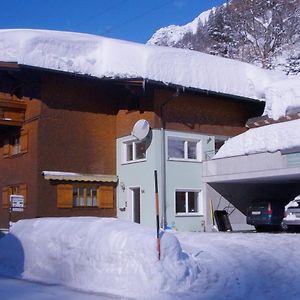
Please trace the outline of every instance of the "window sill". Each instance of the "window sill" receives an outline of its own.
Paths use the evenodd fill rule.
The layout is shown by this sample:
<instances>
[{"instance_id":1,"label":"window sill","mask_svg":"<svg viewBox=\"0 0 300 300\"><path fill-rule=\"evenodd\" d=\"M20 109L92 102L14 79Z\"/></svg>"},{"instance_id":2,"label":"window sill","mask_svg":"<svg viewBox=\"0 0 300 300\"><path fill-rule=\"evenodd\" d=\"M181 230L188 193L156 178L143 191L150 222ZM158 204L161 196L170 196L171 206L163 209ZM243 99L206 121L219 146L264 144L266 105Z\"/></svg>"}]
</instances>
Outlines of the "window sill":
<instances>
[{"instance_id":1,"label":"window sill","mask_svg":"<svg viewBox=\"0 0 300 300\"><path fill-rule=\"evenodd\" d=\"M97 206L74 206L71 208L76 209L99 209L99 207Z\"/></svg>"},{"instance_id":2,"label":"window sill","mask_svg":"<svg viewBox=\"0 0 300 300\"><path fill-rule=\"evenodd\" d=\"M136 163L145 162L148 160L146 159L138 159L140 160L135 160L123 162L122 165L132 164Z\"/></svg>"},{"instance_id":3,"label":"window sill","mask_svg":"<svg viewBox=\"0 0 300 300\"><path fill-rule=\"evenodd\" d=\"M203 160L196 159L192 159L176 158L168 158L168 161L181 162L188 162L201 163L202 161Z\"/></svg>"},{"instance_id":4,"label":"window sill","mask_svg":"<svg viewBox=\"0 0 300 300\"><path fill-rule=\"evenodd\" d=\"M178 213L174 215L176 216L174 217L197 217L204 216L203 214L199 213Z\"/></svg>"},{"instance_id":5,"label":"window sill","mask_svg":"<svg viewBox=\"0 0 300 300\"><path fill-rule=\"evenodd\" d=\"M25 153L19 153L15 154L11 154L7 156L4 156L4 158L9 158L10 159L17 158L23 155Z\"/></svg>"}]
</instances>

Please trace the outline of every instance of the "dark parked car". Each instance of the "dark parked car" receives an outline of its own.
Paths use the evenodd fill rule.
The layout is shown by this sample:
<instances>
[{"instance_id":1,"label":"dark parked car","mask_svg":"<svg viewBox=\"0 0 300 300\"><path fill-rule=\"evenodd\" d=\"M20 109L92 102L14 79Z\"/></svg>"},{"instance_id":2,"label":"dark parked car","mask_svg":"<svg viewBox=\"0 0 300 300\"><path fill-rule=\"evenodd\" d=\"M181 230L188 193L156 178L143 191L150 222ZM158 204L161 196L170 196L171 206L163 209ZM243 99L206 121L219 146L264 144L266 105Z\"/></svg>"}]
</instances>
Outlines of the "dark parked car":
<instances>
[{"instance_id":1,"label":"dark parked car","mask_svg":"<svg viewBox=\"0 0 300 300\"><path fill-rule=\"evenodd\" d=\"M282 222L284 215L284 206L282 203L267 201L257 201L252 203L247 212L247 224L254 225L258 232L268 231L281 230L282 228Z\"/></svg>"}]
</instances>

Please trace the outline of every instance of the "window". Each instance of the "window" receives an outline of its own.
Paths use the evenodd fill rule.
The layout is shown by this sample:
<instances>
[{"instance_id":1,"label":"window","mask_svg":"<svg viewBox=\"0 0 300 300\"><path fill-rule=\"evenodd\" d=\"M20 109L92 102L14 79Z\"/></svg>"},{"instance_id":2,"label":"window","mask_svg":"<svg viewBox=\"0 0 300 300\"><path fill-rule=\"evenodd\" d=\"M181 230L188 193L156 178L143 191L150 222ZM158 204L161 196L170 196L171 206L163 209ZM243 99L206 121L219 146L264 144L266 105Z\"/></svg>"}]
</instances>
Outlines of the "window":
<instances>
[{"instance_id":1,"label":"window","mask_svg":"<svg viewBox=\"0 0 300 300\"><path fill-rule=\"evenodd\" d=\"M201 160L201 141L199 140L179 139L181 138L170 137L168 140L168 157L169 159L188 160Z\"/></svg>"},{"instance_id":2,"label":"window","mask_svg":"<svg viewBox=\"0 0 300 300\"><path fill-rule=\"evenodd\" d=\"M26 207L27 191L27 185L25 184L21 184L19 185L13 185L4 187L2 191L2 208L9 208L10 206L10 195L22 195L24 198L24 207Z\"/></svg>"},{"instance_id":3,"label":"window","mask_svg":"<svg viewBox=\"0 0 300 300\"><path fill-rule=\"evenodd\" d=\"M61 184L57 185L57 208L84 208L88 207L109 208L114 208L114 187L110 185L102 185L98 186L90 184L79 184L76 183L72 184Z\"/></svg>"},{"instance_id":4,"label":"window","mask_svg":"<svg viewBox=\"0 0 300 300\"><path fill-rule=\"evenodd\" d=\"M11 155L13 155L20 154L21 152L20 137L17 137L13 139L13 142L11 148Z\"/></svg>"},{"instance_id":5,"label":"window","mask_svg":"<svg viewBox=\"0 0 300 300\"><path fill-rule=\"evenodd\" d=\"M5 157L9 157L21 154L28 152L28 132L23 130L22 130L20 134L14 136L9 138L4 141L3 150L3 156Z\"/></svg>"},{"instance_id":6,"label":"window","mask_svg":"<svg viewBox=\"0 0 300 300\"><path fill-rule=\"evenodd\" d=\"M97 192L96 187L73 187L73 206L76 207L90 207L97 206Z\"/></svg>"},{"instance_id":7,"label":"window","mask_svg":"<svg viewBox=\"0 0 300 300\"><path fill-rule=\"evenodd\" d=\"M130 141L132 142L128 142L124 143L125 154L124 157L125 158L124 161L127 162L143 160L147 159L146 158L146 142L144 141Z\"/></svg>"},{"instance_id":8,"label":"window","mask_svg":"<svg viewBox=\"0 0 300 300\"><path fill-rule=\"evenodd\" d=\"M175 195L176 214L198 214L202 213L199 206L199 195L200 193L196 191L177 191L176 190Z\"/></svg>"}]
</instances>

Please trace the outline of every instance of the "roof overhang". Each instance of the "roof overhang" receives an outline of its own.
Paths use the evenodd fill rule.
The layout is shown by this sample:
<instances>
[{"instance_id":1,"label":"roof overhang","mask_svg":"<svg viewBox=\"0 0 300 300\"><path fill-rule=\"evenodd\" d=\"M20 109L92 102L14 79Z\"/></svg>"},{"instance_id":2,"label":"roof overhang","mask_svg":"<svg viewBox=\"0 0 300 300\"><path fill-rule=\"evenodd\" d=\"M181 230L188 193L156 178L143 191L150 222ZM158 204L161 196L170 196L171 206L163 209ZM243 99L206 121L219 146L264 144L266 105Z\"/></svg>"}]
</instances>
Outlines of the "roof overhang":
<instances>
[{"instance_id":1,"label":"roof overhang","mask_svg":"<svg viewBox=\"0 0 300 300\"><path fill-rule=\"evenodd\" d=\"M42 174L46 180L70 181L87 182L111 182L115 183L119 180L118 179L117 175L97 174L89 174L73 173L69 172L51 171L43 171Z\"/></svg>"},{"instance_id":2,"label":"roof overhang","mask_svg":"<svg viewBox=\"0 0 300 300\"><path fill-rule=\"evenodd\" d=\"M19 71L20 69L20 67L18 63L16 62L4 62L0 61L0 70L13 71Z\"/></svg>"},{"instance_id":3,"label":"roof overhang","mask_svg":"<svg viewBox=\"0 0 300 300\"><path fill-rule=\"evenodd\" d=\"M300 111L297 112L289 113L284 116L281 117L277 120L271 118L266 115L260 117L252 118L247 121L246 126L248 128L255 128L273 124L281 123L290 121L298 119L300 119Z\"/></svg>"},{"instance_id":4,"label":"roof overhang","mask_svg":"<svg viewBox=\"0 0 300 300\"><path fill-rule=\"evenodd\" d=\"M197 88L189 87L171 83L168 83L150 79L137 77L138 78L120 78L112 77L114 78L106 77L101 78L88 74L82 74L78 73L39 67L30 65L20 64L16 62L4 62L0 61L0 70L19 71L22 69L51 72L51 73L55 73L64 74L68 76L72 76L86 78L93 80L112 81L118 84L137 86L141 87L145 90L147 85L150 86L156 86L161 88L165 88L174 89L178 91L191 93L198 94L209 97L220 97L238 101L256 102L256 103L260 102L264 103L264 100L259 99L251 98L230 94Z\"/></svg>"}]
</instances>

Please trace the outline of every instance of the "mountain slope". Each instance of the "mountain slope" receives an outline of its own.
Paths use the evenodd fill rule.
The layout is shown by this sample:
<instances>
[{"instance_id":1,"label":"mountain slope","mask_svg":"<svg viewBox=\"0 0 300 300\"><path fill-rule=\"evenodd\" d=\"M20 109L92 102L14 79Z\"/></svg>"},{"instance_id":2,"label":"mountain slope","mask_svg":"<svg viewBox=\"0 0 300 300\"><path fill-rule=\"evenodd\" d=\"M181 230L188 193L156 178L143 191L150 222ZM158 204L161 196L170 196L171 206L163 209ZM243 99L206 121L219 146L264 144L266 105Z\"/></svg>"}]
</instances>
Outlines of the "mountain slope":
<instances>
[{"instance_id":1,"label":"mountain slope","mask_svg":"<svg viewBox=\"0 0 300 300\"><path fill-rule=\"evenodd\" d=\"M195 50L215 55L236 59L254 64L267 69L275 69L280 70L288 74L300 74L300 0L231 0L226 4L212 9L201 14L190 23L183 26L178 26L172 25L158 30L147 43L154 45L161 45Z\"/></svg>"}]
</instances>

